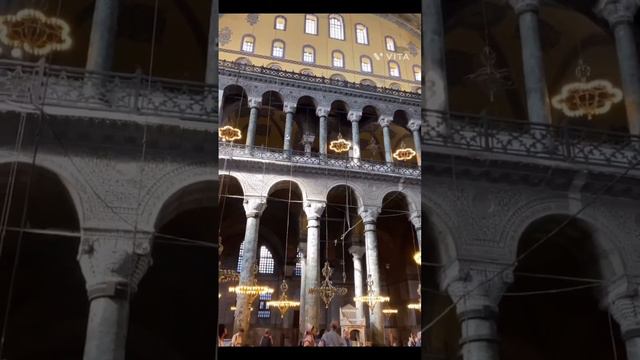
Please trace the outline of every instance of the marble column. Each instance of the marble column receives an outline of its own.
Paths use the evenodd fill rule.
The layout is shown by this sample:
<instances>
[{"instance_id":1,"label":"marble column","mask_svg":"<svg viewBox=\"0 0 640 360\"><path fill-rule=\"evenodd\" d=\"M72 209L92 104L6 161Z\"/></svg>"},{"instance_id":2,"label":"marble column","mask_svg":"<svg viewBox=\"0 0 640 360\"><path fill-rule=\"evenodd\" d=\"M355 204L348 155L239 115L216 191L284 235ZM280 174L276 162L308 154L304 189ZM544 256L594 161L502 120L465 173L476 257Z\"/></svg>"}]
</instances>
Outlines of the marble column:
<instances>
[{"instance_id":1,"label":"marble column","mask_svg":"<svg viewBox=\"0 0 640 360\"><path fill-rule=\"evenodd\" d=\"M509 0L509 2L514 9L519 19L519 27L526 95L529 121L534 123L545 124L551 123L551 117L550 106L543 61L543 53L541 47L538 23L538 12L540 4L540 0Z\"/></svg>"},{"instance_id":2,"label":"marble column","mask_svg":"<svg viewBox=\"0 0 640 360\"><path fill-rule=\"evenodd\" d=\"M377 218L381 210L376 207L360 207L359 214L363 220L364 226L365 248L365 259L366 263L367 277L371 276L373 283L373 292L377 295L381 295L381 282L379 266L379 261L376 228L376 224ZM383 305L378 303L375 307L369 307L370 321L370 327L372 331L372 342L374 346L384 346L385 342L384 327L384 316L382 311Z\"/></svg>"},{"instance_id":3,"label":"marble column","mask_svg":"<svg viewBox=\"0 0 640 360\"><path fill-rule=\"evenodd\" d=\"M246 198L243 203L246 217L246 223L244 239L244 246L239 285L250 285L254 276L253 269L257 259L260 218L266 207L266 199L260 198ZM236 308L234 318L234 332L237 332L242 327L245 331L246 340L248 340L251 315L250 308L252 305L248 296L241 294L236 294Z\"/></svg>"},{"instance_id":4,"label":"marble column","mask_svg":"<svg viewBox=\"0 0 640 360\"><path fill-rule=\"evenodd\" d=\"M309 289L318 287L320 283L320 219L325 207L325 202L308 200L304 203L303 207L307 217L307 253L305 273L305 280L306 294L304 316L305 314L305 326L312 325L318 328L320 320L320 296L309 294Z\"/></svg>"},{"instance_id":5,"label":"marble column","mask_svg":"<svg viewBox=\"0 0 640 360\"><path fill-rule=\"evenodd\" d=\"M393 159L392 155L391 142L390 128L389 127L394 118L391 117L381 116L377 123L382 127L383 131L383 135L385 154L385 161L389 164L393 164Z\"/></svg>"},{"instance_id":6,"label":"marble column","mask_svg":"<svg viewBox=\"0 0 640 360\"><path fill-rule=\"evenodd\" d=\"M416 153L417 164L420 166L422 161L421 152L421 135L420 131L421 127L421 121L418 119L413 119L408 122L408 127L411 131L413 136L414 145Z\"/></svg>"},{"instance_id":7,"label":"marble column","mask_svg":"<svg viewBox=\"0 0 640 360\"><path fill-rule=\"evenodd\" d=\"M296 103L284 103L283 108L285 115L285 127L284 142L283 149L286 154L291 154L291 142L293 127L293 120L296 109Z\"/></svg>"},{"instance_id":8,"label":"marble column","mask_svg":"<svg viewBox=\"0 0 640 360\"><path fill-rule=\"evenodd\" d=\"M421 252L422 235L421 230L421 213L419 210L415 210L411 212L410 216L410 220L414 226L414 227L416 234L416 240L418 244L418 248Z\"/></svg>"},{"instance_id":9,"label":"marble column","mask_svg":"<svg viewBox=\"0 0 640 360\"><path fill-rule=\"evenodd\" d=\"M454 275L449 274L448 278L445 282L445 286L452 299L456 304L456 311L461 329L461 336L459 342L463 360L499 360L499 352L498 343L499 339L496 322L498 313L498 305L501 298L508 285L514 280L511 272L495 273L503 270L503 265L497 265L490 268L483 267L484 264L476 265L462 265L458 262L446 270L450 272L452 268Z\"/></svg>"},{"instance_id":10,"label":"marble column","mask_svg":"<svg viewBox=\"0 0 640 360\"><path fill-rule=\"evenodd\" d=\"M129 309L131 297L135 294L138 284L152 262L151 255L151 233L139 231L135 233L127 230L104 230L84 229L78 255L78 260L85 282L90 305L83 359L88 360L124 360L127 332L129 325Z\"/></svg>"},{"instance_id":11,"label":"marble column","mask_svg":"<svg viewBox=\"0 0 640 360\"><path fill-rule=\"evenodd\" d=\"M261 98L255 97L249 97L248 100L248 104L250 108L250 114L248 128L247 133L246 146L251 150L255 145L255 140L259 111L261 104Z\"/></svg>"},{"instance_id":12,"label":"marble column","mask_svg":"<svg viewBox=\"0 0 640 360\"><path fill-rule=\"evenodd\" d=\"M205 82L208 84L218 84L218 22L219 18L218 7L218 0L211 0L211 6L209 28L208 43L207 60L205 78Z\"/></svg>"},{"instance_id":13,"label":"marble column","mask_svg":"<svg viewBox=\"0 0 640 360\"><path fill-rule=\"evenodd\" d=\"M354 296L359 297L364 295L363 280L364 273L363 272L362 261L362 257L365 252L365 248L362 246L354 245L349 248L349 253L351 253L353 257L354 279ZM359 319L365 319L364 308L364 303L355 302L356 314Z\"/></svg>"},{"instance_id":14,"label":"marble column","mask_svg":"<svg viewBox=\"0 0 640 360\"><path fill-rule=\"evenodd\" d=\"M306 283L305 279L306 275L306 243L300 243L298 247L299 251L303 254L300 260L301 264L300 285L300 295L299 300L300 304L299 311L299 339L303 339L306 330L305 315L304 316L305 301L307 297Z\"/></svg>"},{"instance_id":15,"label":"marble column","mask_svg":"<svg viewBox=\"0 0 640 360\"><path fill-rule=\"evenodd\" d=\"M362 117L362 112L358 111L349 111L347 118L351 122L352 126L352 157L355 162L359 161L361 157L360 145L359 122Z\"/></svg>"},{"instance_id":16,"label":"marble column","mask_svg":"<svg viewBox=\"0 0 640 360\"><path fill-rule=\"evenodd\" d=\"M330 108L321 107L317 107L316 114L319 118L319 151L322 156L326 156L328 150L327 147L327 119L329 112Z\"/></svg>"},{"instance_id":17,"label":"marble column","mask_svg":"<svg viewBox=\"0 0 640 360\"><path fill-rule=\"evenodd\" d=\"M595 9L597 13L608 21L615 37L620 76L623 90L629 130L632 135L640 135L640 61L634 35L633 23L635 15L640 4L635 0L600 0Z\"/></svg>"},{"instance_id":18,"label":"marble column","mask_svg":"<svg viewBox=\"0 0 640 360\"><path fill-rule=\"evenodd\" d=\"M93 17L86 66L86 70L97 71L110 71L112 66L119 8L119 0L96 0L93 13Z\"/></svg>"},{"instance_id":19,"label":"marble column","mask_svg":"<svg viewBox=\"0 0 640 360\"><path fill-rule=\"evenodd\" d=\"M442 14L441 0L432 0L426 1L422 0L422 61L423 81L422 85L423 107L423 121L430 123L429 127L425 126L420 129L424 131L429 128L437 129L442 132L446 132L445 123L443 120L443 114L449 111L448 98L448 89L446 72L445 51L445 39Z\"/></svg>"}]
</instances>

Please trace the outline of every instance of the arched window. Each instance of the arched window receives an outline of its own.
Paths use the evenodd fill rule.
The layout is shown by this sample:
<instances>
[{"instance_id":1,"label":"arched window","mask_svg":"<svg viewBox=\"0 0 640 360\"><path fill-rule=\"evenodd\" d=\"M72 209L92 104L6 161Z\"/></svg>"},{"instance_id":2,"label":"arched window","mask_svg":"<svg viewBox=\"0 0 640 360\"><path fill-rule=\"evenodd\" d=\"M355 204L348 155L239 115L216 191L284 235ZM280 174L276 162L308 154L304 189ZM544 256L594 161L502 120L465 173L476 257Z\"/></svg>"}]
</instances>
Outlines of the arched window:
<instances>
[{"instance_id":1,"label":"arched window","mask_svg":"<svg viewBox=\"0 0 640 360\"><path fill-rule=\"evenodd\" d=\"M400 77L400 68L397 62L393 61L389 61L388 68L389 66L389 75L393 77Z\"/></svg>"},{"instance_id":2,"label":"arched window","mask_svg":"<svg viewBox=\"0 0 640 360\"><path fill-rule=\"evenodd\" d=\"M304 46L303 49L303 62L312 63L316 62L315 61L315 50L313 47L309 46Z\"/></svg>"},{"instance_id":3,"label":"arched window","mask_svg":"<svg viewBox=\"0 0 640 360\"><path fill-rule=\"evenodd\" d=\"M414 76L414 80L417 81L421 81L421 70L420 66L416 65L414 65L413 68Z\"/></svg>"},{"instance_id":4,"label":"arched window","mask_svg":"<svg viewBox=\"0 0 640 360\"><path fill-rule=\"evenodd\" d=\"M396 44L394 38L390 36L386 36L385 39L386 48L388 51L392 51L395 52L396 50Z\"/></svg>"},{"instance_id":5,"label":"arched window","mask_svg":"<svg viewBox=\"0 0 640 360\"><path fill-rule=\"evenodd\" d=\"M368 31L367 27L362 24L356 24L356 42L359 44L363 44L368 45Z\"/></svg>"},{"instance_id":6,"label":"arched window","mask_svg":"<svg viewBox=\"0 0 640 360\"><path fill-rule=\"evenodd\" d=\"M372 71L372 59L366 56L362 56L361 59L361 70L362 72L371 73Z\"/></svg>"},{"instance_id":7,"label":"arched window","mask_svg":"<svg viewBox=\"0 0 640 360\"><path fill-rule=\"evenodd\" d=\"M310 34L317 35L318 33L318 28L317 23L318 25L318 20L317 16L308 14L305 17L305 33Z\"/></svg>"},{"instance_id":8,"label":"arched window","mask_svg":"<svg viewBox=\"0 0 640 360\"><path fill-rule=\"evenodd\" d=\"M378 85L375 82L369 79L364 79L360 81L361 86L362 85L375 87Z\"/></svg>"},{"instance_id":9,"label":"arched window","mask_svg":"<svg viewBox=\"0 0 640 360\"><path fill-rule=\"evenodd\" d=\"M255 38L251 35L244 35L242 39L242 45L241 50L245 52L253 53L254 52Z\"/></svg>"},{"instance_id":10,"label":"arched window","mask_svg":"<svg viewBox=\"0 0 640 360\"><path fill-rule=\"evenodd\" d=\"M329 32L330 38L341 40L344 40L344 24L343 20L341 16L332 13L329 17Z\"/></svg>"},{"instance_id":11,"label":"arched window","mask_svg":"<svg viewBox=\"0 0 640 360\"><path fill-rule=\"evenodd\" d=\"M313 76L314 76L314 74L312 70L305 68L306 69L301 69L300 72L302 75Z\"/></svg>"},{"instance_id":12,"label":"arched window","mask_svg":"<svg viewBox=\"0 0 640 360\"><path fill-rule=\"evenodd\" d=\"M284 57L284 51L285 45L283 41L279 40L274 40L272 44L272 55L273 57L282 58Z\"/></svg>"},{"instance_id":13,"label":"arched window","mask_svg":"<svg viewBox=\"0 0 640 360\"><path fill-rule=\"evenodd\" d=\"M259 273L264 274L273 274L275 269L274 268L275 263L271 252L264 245L260 247L259 268Z\"/></svg>"},{"instance_id":14,"label":"arched window","mask_svg":"<svg viewBox=\"0 0 640 360\"><path fill-rule=\"evenodd\" d=\"M296 259L296 263L294 275L297 276L301 276L302 274L302 257L303 255L301 251L298 251Z\"/></svg>"},{"instance_id":15,"label":"arched window","mask_svg":"<svg viewBox=\"0 0 640 360\"><path fill-rule=\"evenodd\" d=\"M343 68L344 66L344 54L340 51L336 50L332 52L332 66L334 67Z\"/></svg>"},{"instance_id":16,"label":"arched window","mask_svg":"<svg viewBox=\"0 0 640 360\"><path fill-rule=\"evenodd\" d=\"M399 84L394 82L394 83L389 84L389 88L395 90L401 90L401 85Z\"/></svg>"},{"instance_id":17,"label":"arched window","mask_svg":"<svg viewBox=\"0 0 640 360\"><path fill-rule=\"evenodd\" d=\"M276 16L274 26L276 30L286 30L286 18L283 16Z\"/></svg>"},{"instance_id":18,"label":"arched window","mask_svg":"<svg viewBox=\"0 0 640 360\"><path fill-rule=\"evenodd\" d=\"M346 79L343 75L339 74L334 74L330 76L330 78L331 80L346 81Z\"/></svg>"}]
</instances>

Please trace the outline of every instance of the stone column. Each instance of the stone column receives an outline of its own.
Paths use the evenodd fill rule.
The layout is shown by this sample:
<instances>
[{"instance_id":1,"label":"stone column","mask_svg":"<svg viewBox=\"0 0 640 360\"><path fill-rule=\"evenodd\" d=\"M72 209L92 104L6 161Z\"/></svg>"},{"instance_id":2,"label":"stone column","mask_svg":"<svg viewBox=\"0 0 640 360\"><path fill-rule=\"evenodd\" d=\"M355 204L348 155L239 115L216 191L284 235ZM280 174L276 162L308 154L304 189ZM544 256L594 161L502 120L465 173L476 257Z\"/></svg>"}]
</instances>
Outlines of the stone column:
<instances>
[{"instance_id":1,"label":"stone column","mask_svg":"<svg viewBox=\"0 0 640 360\"><path fill-rule=\"evenodd\" d=\"M391 138L389 126L393 120L393 117L381 116L377 123L382 127L383 131L385 154L385 161L389 164L393 164L392 152L391 145Z\"/></svg>"},{"instance_id":2,"label":"stone column","mask_svg":"<svg viewBox=\"0 0 640 360\"><path fill-rule=\"evenodd\" d=\"M625 277L608 286L606 300L609 311L620 327L621 334L625 343L628 360L636 360L640 359L640 299L638 285L630 282Z\"/></svg>"},{"instance_id":3,"label":"stone column","mask_svg":"<svg viewBox=\"0 0 640 360\"><path fill-rule=\"evenodd\" d=\"M307 254L305 274L305 280L306 294L304 316L305 314L305 326L312 325L318 328L320 317L320 299L318 295L310 295L308 289L319 287L320 279L320 219L325 207L325 203L320 201L313 201L309 200L304 202L304 210L307 216Z\"/></svg>"},{"instance_id":4,"label":"stone column","mask_svg":"<svg viewBox=\"0 0 640 360\"><path fill-rule=\"evenodd\" d=\"M413 136L414 145L416 153L417 163L420 167L422 158L421 157L421 135L420 131L421 127L421 121L418 119L413 119L408 122L408 127L411 131Z\"/></svg>"},{"instance_id":5,"label":"stone column","mask_svg":"<svg viewBox=\"0 0 640 360\"><path fill-rule=\"evenodd\" d=\"M418 243L418 247L421 252L422 235L421 234L421 212L417 210L414 211L412 211L410 216L410 220L414 226L416 234L416 239Z\"/></svg>"},{"instance_id":6,"label":"stone column","mask_svg":"<svg viewBox=\"0 0 640 360\"><path fill-rule=\"evenodd\" d=\"M286 115L285 126L284 143L283 148L285 153L291 154L291 141L293 126L293 120L296 109L296 103L284 103L283 109Z\"/></svg>"},{"instance_id":7,"label":"stone column","mask_svg":"<svg viewBox=\"0 0 640 360\"><path fill-rule=\"evenodd\" d=\"M454 274L448 274L449 279L445 280L445 286L453 301L457 302L456 309L457 315L461 328L460 346L463 360L499 360L498 341L499 340L496 323L499 301L506 288L513 281L512 272L495 274L502 269L499 264L489 270L482 264L478 266L462 264L458 261L446 271Z\"/></svg>"},{"instance_id":8,"label":"stone column","mask_svg":"<svg viewBox=\"0 0 640 360\"><path fill-rule=\"evenodd\" d=\"M446 72L445 53L445 40L442 16L441 0L422 1L422 61L423 81L422 85L423 107L423 120L428 122L432 127L444 132L445 128L442 114L449 111L448 98L448 89ZM428 127L424 126L421 131L425 131Z\"/></svg>"},{"instance_id":9,"label":"stone column","mask_svg":"<svg viewBox=\"0 0 640 360\"><path fill-rule=\"evenodd\" d=\"M365 248L365 254L367 277L370 275L373 282L373 291L376 295L380 295L381 283L379 267L379 263L376 228L376 223L377 217L380 213L380 209L376 207L360 207L359 214L363 220L364 226ZM385 344L384 327L384 316L382 311L383 305L378 303L375 307L369 307L370 313L370 326L372 330L372 341L374 346L382 346Z\"/></svg>"},{"instance_id":10,"label":"stone column","mask_svg":"<svg viewBox=\"0 0 640 360\"><path fill-rule=\"evenodd\" d=\"M355 297L363 296L364 292L363 287L363 272L362 263L361 259L365 251L364 247L356 245L354 245L349 248L349 253L351 253L353 257L354 277L354 293ZM357 318L361 319L365 319L364 308L364 304L357 302L355 302Z\"/></svg>"},{"instance_id":11,"label":"stone column","mask_svg":"<svg viewBox=\"0 0 640 360\"><path fill-rule=\"evenodd\" d=\"M327 152L327 119L330 108L318 107L316 113L319 118L319 151L322 156L326 156Z\"/></svg>"},{"instance_id":12,"label":"stone column","mask_svg":"<svg viewBox=\"0 0 640 360\"><path fill-rule=\"evenodd\" d=\"M543 53L541 48L538 24L538 12L540 4L540 0L509 0L509 2L514 9L519 19L519 26L525 83L529 121L534 123L545 124L551 123L551 117L550 106L543 61Z\"/></svg>"},{"instance_id":13,"label":"stone column","mask_svg":"<svg viewBox=\"0 0 640 360\"><path fill-rule=\"evenodd\" d=\"M140 232L134 233L127 230L105 230L83 229L78 259L82 273L86 282L86 288L90 304L83 360L124 360L129 317L129 308L132 295L136 292L139 282L152 262L151 255L151 234L147 232Z\"/></svg>"},{"instance_id":14,"label":"stone column","mask_svg":"<svg viewBox=\"0 0 640 360\"><path fill-rule=\"evenodd\" d=\"M253 268L256 263L258 245L260 217L266 207L266 200L261 198L246 198L243 203L246 216L246 225L244 239L244 246L239 285L249 285L254 277ZM245 336L248 340L249 329L251 316L250 308L251 306L248 296L241 294L236 294L236 308L234 318L234 332L237 332L242 327L245 331Z\"/></svg>"},{"instance_id":15,"label":"stone column","mask_svg":"<svg viewBox=\"0 0 640 360\"><path fill-rule=\"evenodd\" d=\"M86 66L86 70L97 71L107 71L111 70L113 58L118 16L119 0L96 0L95 3Z\"/></svg>"},{"instance_id":16,"label":"stone column","mask_svg":"<svg viewBox=\"0 0 640 360\"><path fill-rule=\"evenodd\" d=\"M300 243L298 248L302 254L301 261L300 289L300 296L299 300L300 304L299 311L299 333L300 339L303 339L306 328L305 317L305 311L304 313L305 305L305 301L307 297L306 283L305 279L306 275L306 253L307 255L306 247L306 243Z\"/></svg>"},{"instance_id":17,"label":"stone column","mask_svg":"<svg viewBox=\"0 0 640 360\"><path fill-rule=\"evenodd\" d=\"M350 111L347 117L350 122L351 120L352 128L352 156L355 162L357 162L361 159L360 145L359 122L362 117L362 112L358 111Z\"/></svg>"},{"instance_id":18,"label":"stone column","mask_svg":"<svg viewBox=\"0 0 640 360\"><path fill-rule=\"evenodd\" d=\"M247 134L246 144L250 151L255 145L255 141L256 131L259 113L259 109L261 105L261 98L255 97L249 97L248 100L248 104L250 108L250 112L249 123L248 127Z\"/></svg>"},{"instance_id":19,"label":"stone column","mask_svg":"<svg viewBox=\"0 0 640 360\"><path fill-rule=\"evenodd\" d=\"M615 37L618 61L623 90L626 109L628 125L631 134L636 135L640 135L640 61L634 37L633 23L635 14L640 3L635 0L600 0L596 8L596 12L608 21Z\"/></svg>"},{"instance_id":20,"label":"stone column","mask_svg":"<svg viewBox=\"0 0 640 360\"><path fill-rule=\"evenodd\" d=\"M209 29L208 47L205 80L206 84L218 84L218 58L217 54L218 48L218 22L219 18L218 9L218 0L211 0L211 5Z\"/></svg>"}]
</instances>

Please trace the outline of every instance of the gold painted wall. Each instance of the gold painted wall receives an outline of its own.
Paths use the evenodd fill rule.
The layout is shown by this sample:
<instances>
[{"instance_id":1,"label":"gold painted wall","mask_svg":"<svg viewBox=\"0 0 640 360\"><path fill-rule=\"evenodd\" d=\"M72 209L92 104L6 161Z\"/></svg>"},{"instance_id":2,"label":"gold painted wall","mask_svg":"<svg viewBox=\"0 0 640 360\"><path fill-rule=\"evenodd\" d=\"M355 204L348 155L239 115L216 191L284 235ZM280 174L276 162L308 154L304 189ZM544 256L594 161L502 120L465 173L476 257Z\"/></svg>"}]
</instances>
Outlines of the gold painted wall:
<instances>
[{"instance_id":1,"label":"gold painted wall","mask_svg":"<svg viewBox=\"0 0 640 360\"><path fill-rule=\"evenodd\" d=\"M347 81L360 82L364 79L372 80L378 86L391 87L392 83L398 84L401 89L407 91L418 91L421 82L414 79L414 65L420 66L420 38L389 20L377 15L365 14L340 14L344 20L344 40L333 39L329 37L329 14L315 14L318 18L318 35L306 34L304 30L305 22L305 14L259 14L257 23L251 25L247 19L247 14L222 14L219 22L220 36L219 44L220 50L219 56L221 60L234 61L242 57L248 59L252 65L265 66L275 63L281 66L283 70L299 72L304 69L310 69L315 76L330 77L335 74L342 74ZM368 45L357 43L355 27L359 22L368 28ZM303 63L302 58L304 45L309 45L315 48L316 55L315 64ZM255 37L255 46L253 54L241 51L243 36L248 34ZM276 38L285 42L284 58L272 57L272 43ZM332 53L335 49L344 53L344 68L332 68ZM364 54L372 59L372 73L361 72L360 58ZM388 60L396 61L400 66L400 78L389 76ZM396 53L387 51L385 45L385 36L392 36L396 43ZM286 30L275 30L275 19L278 15L286 17ZM413 52L409 44L413 44Z\"/></svg>"}]
</instances>

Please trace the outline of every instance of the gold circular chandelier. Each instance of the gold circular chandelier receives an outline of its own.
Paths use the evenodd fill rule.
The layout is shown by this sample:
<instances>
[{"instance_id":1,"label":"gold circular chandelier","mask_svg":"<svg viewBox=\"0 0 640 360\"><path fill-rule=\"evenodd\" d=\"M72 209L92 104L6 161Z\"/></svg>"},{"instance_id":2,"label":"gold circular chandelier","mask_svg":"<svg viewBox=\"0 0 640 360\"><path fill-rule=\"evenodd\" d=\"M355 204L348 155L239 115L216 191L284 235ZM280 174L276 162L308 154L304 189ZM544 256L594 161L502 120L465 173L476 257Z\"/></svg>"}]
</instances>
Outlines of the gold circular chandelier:
<instances>
[{"instance_id":1,"label":"gold circular chandelier","mask_svg":"<svg viewBox=\"0 0 640 360\"><path fill-rule=\"evenodd\" d=\"M236 140L241 139L242 137L241 131L238 129L229 125L227 125L218 129L219 138L224 141L226 142L230 142Z\"/></svg>"},{"instance_id":2,"label":"gold circular chandelier","mask_svg":"<svg viewBox=\"0 0 640 360\"><path fill-rule=\"evenodd\" d=\"M354 302L365 303L373 309L377 304L381 304L390 301L390 298L386 296L376 295L373 289L373 281L370 274L368 274L368 282L367 280L368 291L367 295L354 297Z\"/></svg>"},{"instance_id":3,"label":"gold circular chandelier","mask_svg":"<svg viewBox=\"0 0 640 360\"><path fill-rule=\"evenodd\" d=\"M421 303L411 303L406 306L410 309L414 310L421 311Z\"/></svg>"},{"instance_id":4,"label":"gold circular chandelier","mask_svg":"<svg viewBox=\"0 0 640 360\"><path fill-rule=\"evenodd\" d=\"M221 261L219 261L218 266L218 271L219 277L218 282L221 283L239 281L240 274L238 272L228 269L223 269ZM218 247L219 258L221 258L222 253L224 248L222 244L222 240L219 236Z\"/></svg>"},{"instance_id":5,"label":"gold circular chandelier","mask_svg":"<svg viewBox=\"0 0 640 360\"><path fill-rule=\"evenodd\" d=\"M579 80L578 82L570 83L562 87L560 94L552 98L552 105L556 108L562 111L565 115L573 117L580 117L585 116L590 120L596 115L604 114L610 110L613 104L620 102L623 97L622 91L612 85L609 81L600 79L596 80L588 81L591 71L590 67L584 63L580 58L575 73Z\"/></svg>"},{"instance_id":6,"label":"gold circular chandelier","mask_svg":"<svg viewBox=\"0 0 640 360\"><path fill-rule=\"evenodd\" d=\"M336 140L331 141L329 148L335 152L340 153L348 151L351 147L351 142L348 141L343 138L340 131Z\"/></svg>"},{"instance_id":7,"label":"gold circular chandelier","mask_svg":"<svg viewBox=\"0 0 640 360\"><path fill-rule=\"evenodd\" d=\"M388 315L394 315L398 313L398 311L397 309L387 308L385 309L383 309L383 314Z\"/></svg>"},{"instance_id":8,"label":"gold circular chandelier","mask_svg":"<svg viewBox=\"0 0 640 360\"><path fill-rule=\"evenodd\" d=\"M0 16L0 41L4 44L14 48L12 52L14 57L19 57L23 50L28 53L39 56L46 55L53 51L60 51L70 49L72 42L69 25L64 21L58 18L50 17L45 16L42 12L32 9L24 9L19 11L14 15L10 15Z\"/></svg>"},{"instance_id":9,"label":"gold circular chandelier","mask_svg":"<svg viewBox=\"0 0 640 360\"><path fill-rule=\"evenodd\" d=\"M281 294L279 299L274 301L267 301L267 308L272 306L277 307L280 312L282 318L284 318L285 313L291 308L295 308L300 306L300 302L288 300L287 294L286 293L288 289L288 285L287 285L285 279L280 286Z\"/></svg>"},{"instance_id":10,"label":"gold circular chandelier","mask_svg":"<svg viewBox=\"0 0 640 360\"><path fill-rule=\"evenodd\" d=\"M399 149L394 152L393 155L394 158L401 161L407 161L411 159L416 156L416 152L412 149L407 147L406 146L404 142L402 142Z\"/></svg>"},{"instance_id":11,"label":"gold circular chandelier","mask_svg":"<svg viewBox=\"0 0 640 360\"><path fill-rule=\"evenodd\" d=\"M267 286L258 285L256 275L258 271L258 266L254 264L253 269L253 277L248 285L240 285L233 287L229 287L229 292L248 296L249 300L249 303L252 303L259 295L270 294L274 292L274 289Z\"/></svg>"}]
</instances>

